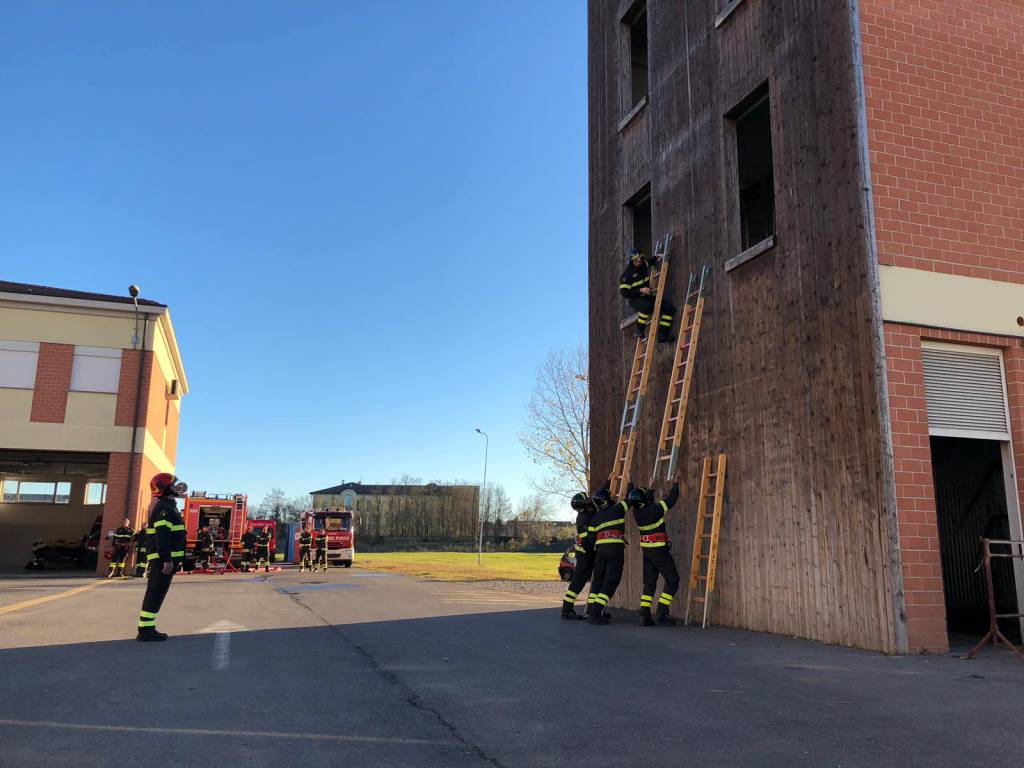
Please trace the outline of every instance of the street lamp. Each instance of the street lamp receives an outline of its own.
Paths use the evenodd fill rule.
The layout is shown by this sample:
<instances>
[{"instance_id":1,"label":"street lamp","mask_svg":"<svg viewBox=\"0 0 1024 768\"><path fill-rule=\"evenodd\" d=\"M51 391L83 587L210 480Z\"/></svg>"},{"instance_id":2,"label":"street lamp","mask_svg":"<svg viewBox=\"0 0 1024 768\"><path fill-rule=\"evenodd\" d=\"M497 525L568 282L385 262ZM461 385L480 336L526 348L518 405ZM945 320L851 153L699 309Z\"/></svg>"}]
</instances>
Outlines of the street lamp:
<instances>
[{"instance_id":1,"label":"street lamp","mask_svg":"<svg viewBox=\"0 0 1024 768\"><path fill-rule=\"evenodd\" d=\"M484 525L484 495L486 491L487 466L489 447L489 438L487 434L478 427L475 431L485 437L485 455L483 484L481 491L479 506L479 519L480 517L478 548L478 566L481 566L482 556L483 527Z\"/></svg>"}]
</instances>

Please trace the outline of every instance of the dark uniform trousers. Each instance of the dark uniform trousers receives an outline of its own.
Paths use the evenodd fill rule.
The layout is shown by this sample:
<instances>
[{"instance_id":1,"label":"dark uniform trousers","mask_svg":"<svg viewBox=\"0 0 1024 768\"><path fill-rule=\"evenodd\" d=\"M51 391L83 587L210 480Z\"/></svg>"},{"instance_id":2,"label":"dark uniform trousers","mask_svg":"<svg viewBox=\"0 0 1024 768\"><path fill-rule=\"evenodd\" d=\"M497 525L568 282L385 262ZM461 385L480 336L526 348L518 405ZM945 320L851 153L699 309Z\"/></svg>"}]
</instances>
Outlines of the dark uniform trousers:
<instances>
[{"instance_id":1,"label":"dark uniform trousers","mask_svg":"<svg viewBox=\"0 0 1024 768\"><path fill-rule=\"evenodd\" d=\"M607 606L614 594L622 578L625 546L616 542L596 546L591 588L588 603L593 602L602 607Z\"/></svg>"},{"instance_id":2,"label":"dark uniform trousers","mask_svg":"<svg viewBox=\"0 0 1024 768\"><path fill-rule=\"evenodd\" d=\"M156 619L174 576L173 572L168 575L163 573L163 565L158 559L154 559L149 565L147 585L140 613L139 628L147 626L155 627Z\"/></svg>"},{"instance_id":3,"label":"dark uniform trousers","mask_svg":"<svg viewBox=\"0 0 1024 768\"><path fill-rule=\"evenodd\" d=\"M638 314L638 327L645 328L651 321L651 314L654 309L655 299L654 295L631 297L627 301ZM676 313L676 308L667 298L662 297L661 316L657 320L659 331L663 334L667 333L671 327Z\"/></svg>"},{"instance_id":4,"label":"dark uniform trousers","mask_svg":"<svg viewBox=\"0 0 1024 768\"><path fill-rule=\"evenodd\" d=\"M643 558L643 593L641 599L641 608L651 608L653 601L653 597L656 591L659 574L664 580L664 587L659 599L659 612L666 613L678 591L680 579L676 564L668 546L642 548Z\"/></svg>"},{"instance_id":5,"label":"dark uniform trousers","mask_svg":"<svg viewBox=\"0 0 1024 768\"><path fill-rule=\"evenodd\" d=\"M579 593L591 578L594 566L594 556L592 552L583 552L577 551L576 555L574 573L563 599L563 609L567 611L572 610Z\"/></svg>"},{"instance_id":6,"label":"dark uniform trousers","mask_svg":"<svg viewBox=\"0 0 1024 768\"><path fill-rule=\"evenodd\" d=\"M299 550L299 559L300 569L305 568L312 569L311 552L310 546L306 545L300 545Z\"/></svg>"},{"instance_id":7,"label":"dark uniform trousers","mask_svg":"<svg viewBox=\"0 0 1024 768\"><path fill-rule=\"evenodd\" d=\"M315 555L314 568L321 566L326 570L327 566L327 551L326 546L322 548L316 548Z\"/></svg>"}]
</instances>

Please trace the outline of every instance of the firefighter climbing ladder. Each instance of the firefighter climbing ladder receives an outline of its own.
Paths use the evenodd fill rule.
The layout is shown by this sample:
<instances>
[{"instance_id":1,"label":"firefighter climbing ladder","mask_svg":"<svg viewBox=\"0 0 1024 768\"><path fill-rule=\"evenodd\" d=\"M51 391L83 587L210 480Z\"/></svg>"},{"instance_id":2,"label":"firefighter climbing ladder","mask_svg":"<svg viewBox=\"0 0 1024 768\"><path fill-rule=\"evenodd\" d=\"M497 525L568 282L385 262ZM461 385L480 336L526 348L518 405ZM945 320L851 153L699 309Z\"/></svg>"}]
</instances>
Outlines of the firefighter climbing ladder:
<instances>
[{"instance_id":1,"label":"firefighter climbing ladder","mask_svg":"<svg viewBox=\"0 0 1024 768\"><path fill-rule=\"evenodd\" d=\"M655 293L655 299L645 335L637 338L631 370L627 385L627 391L617 447L610 479L610 491L614 498L623 499L626 494L635 447L635 429L638 422L642 403L646 391L651 365L651 348L656 342L655 338L660 319L668 265L668 250L672 237L670 233L656 243L655 258L661 260L651 271L651 286Z\"/></svg>"},{"instance_id":2,"label":"firefighter climbing ladder","mask_svg":"<svg viewBox=\"0 0 1024 768\"><path fill-rule=\"evenodd\" d=\"M717 466L712 473L712 456L705 457L699 496L693 551L685 617L685 624L690 625L691 603L703 603L702 628L707 626L709 602L715 586L716 571L727 458L726 453L720 453L717 458ZM712 509L708 511L708 500L713 500ZM706 552L704 542L709 542Z\"/></svg>"},{"instance_id":3,"label":"firefighter climbing ladder","mask_svg":"<svg viewBox=\"0 0 1024 768\"><path fill-rule=\"evenodd\" d=\"M671 374L651 482L652 488L663 472L665 480L670 481L675 477L692 379L693 369L700 329L704 303L703 289L707 270L706 266L701 269L699 278L691 272L688 284Z\"/></svg>"}]
</instances>

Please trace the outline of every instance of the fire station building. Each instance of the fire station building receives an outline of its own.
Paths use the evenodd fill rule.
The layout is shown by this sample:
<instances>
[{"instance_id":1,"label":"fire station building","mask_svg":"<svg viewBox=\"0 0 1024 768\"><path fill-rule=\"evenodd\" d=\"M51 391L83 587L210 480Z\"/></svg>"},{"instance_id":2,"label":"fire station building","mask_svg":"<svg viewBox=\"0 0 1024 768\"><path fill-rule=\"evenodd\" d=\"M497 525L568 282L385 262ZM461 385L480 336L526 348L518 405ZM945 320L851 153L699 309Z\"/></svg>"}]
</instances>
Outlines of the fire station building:
<instances>
[{"instance_id":1,"label":"fire station building","mask_svg":"<svg viewBox=\"0 0 1024 768\"><path fill-rule=\"evenodd\" d=\"M118 527L126 516L138 530L148 507L148 479L158 471L174 472L182 396L189 390L168 307L156 301L0 281L0 558L0 568L23 567L31 559L33 543L40 540L75 544L92 534L89 544L97 547L96 523L100 523L98 545L97 571L106 572L107 532Z\"/></svg>"}]
</instances>

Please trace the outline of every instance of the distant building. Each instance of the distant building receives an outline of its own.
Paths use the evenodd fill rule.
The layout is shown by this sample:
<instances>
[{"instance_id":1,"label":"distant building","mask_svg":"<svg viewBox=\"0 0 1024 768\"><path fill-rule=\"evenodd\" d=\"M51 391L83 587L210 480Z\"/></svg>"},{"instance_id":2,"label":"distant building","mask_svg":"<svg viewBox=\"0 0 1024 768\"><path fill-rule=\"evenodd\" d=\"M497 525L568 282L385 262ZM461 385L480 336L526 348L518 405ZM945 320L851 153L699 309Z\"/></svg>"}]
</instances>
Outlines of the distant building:
<instances>
[{"instance_id":1,"label":"distant building","mask_svg":"<svg viewBox=\"0 0 1024 768\"><path fill-rule=\"evenodd\" d=\"M34 540L80 541L99 514L102 518L99 570L106 571L101 552L108 544L105 535L127 516L138 529L150 499L148 480L154 473L174 471L182 397L189 389L168 308L158 302L139 298L137 310L131 298L0 281L0 538L0 567L26 565Z\"/></svg>"},{"instance_id":2,"label":"distant building","mask_svg":"<svg viewBox=\"0 0 1024 768\"><path fill-rule=\"evenodd\" d=\"M431 483L423 485L388 485L353 483L343 483L339 485L310 492L313 508L344 508L356 512L356 524L361 536L382 539L404 539L421 538L459 540L470 540L475 535L479 508L479 487L474 485L447 485Z\"/></svg>"}]
</instances>

